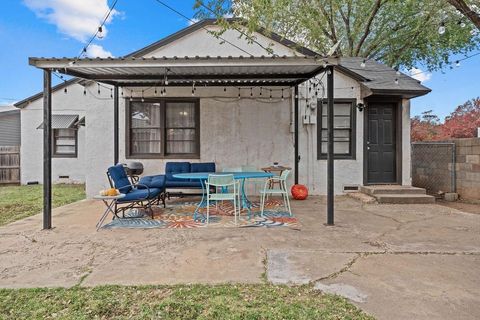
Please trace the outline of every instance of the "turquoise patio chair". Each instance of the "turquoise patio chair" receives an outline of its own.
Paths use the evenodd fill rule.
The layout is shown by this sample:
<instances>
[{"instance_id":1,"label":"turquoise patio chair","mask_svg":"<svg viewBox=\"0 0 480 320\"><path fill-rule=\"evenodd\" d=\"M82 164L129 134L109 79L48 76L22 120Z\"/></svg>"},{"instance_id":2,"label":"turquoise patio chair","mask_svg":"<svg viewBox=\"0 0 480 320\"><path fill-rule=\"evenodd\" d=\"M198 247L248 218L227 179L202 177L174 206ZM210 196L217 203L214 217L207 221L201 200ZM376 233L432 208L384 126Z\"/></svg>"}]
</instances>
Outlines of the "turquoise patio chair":
<instances>
[{"instance_id":1,"label":"turquoise patio chair","mask_svg":"<svg viewBox=\"0 0 480 320\"><path fill-rule=\"evenodd\" d=\"M233 174L210 174L206 183L207 197L207 224L209 223L210 201L215 201L218 209L218 201L222 201L226 200L233 201L234 208L235 224L237 224L238 217L237 212L237 203L240 204L240 188L238 182L234 178ZM229 187L233 187L233 192L221 192L223 193L212 192L212 188L216 191L217 188L227 188L227 191Z\"/></svg>"},{"instance_id":2,"label":"turquoise patio chair","mask_svg":"<svg viewBox=\"0 0 480 320\"><path fill-rule=\"evenodd\" d=\"M290 170L284 170L280 176L275 176L268 179L265 183L264 189L260 192L261 194L261 216L264 217L264 212L265 200L268 195L282 195L284 203L285 208L289 213L291 217L292 215L289 199L288 193L288 189L286 183ZM270 186L274 186L274 184L269 182L279 182L279 188L273 188L275 187L270 188Z\"/></svg>"}]
</instances>

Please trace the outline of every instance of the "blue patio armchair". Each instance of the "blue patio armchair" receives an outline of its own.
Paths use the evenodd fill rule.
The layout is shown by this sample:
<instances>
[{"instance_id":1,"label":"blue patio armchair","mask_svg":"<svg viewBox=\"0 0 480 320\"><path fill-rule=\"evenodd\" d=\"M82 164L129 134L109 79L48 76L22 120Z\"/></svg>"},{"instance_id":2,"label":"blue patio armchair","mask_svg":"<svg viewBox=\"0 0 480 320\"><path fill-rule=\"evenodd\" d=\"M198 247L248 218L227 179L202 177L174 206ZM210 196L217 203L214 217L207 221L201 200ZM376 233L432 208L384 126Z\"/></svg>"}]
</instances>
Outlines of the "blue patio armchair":
<instances>
[{"instance_id":1,"label":"blue patio armchair","mask_svg":"<svg viewBox=\"0 0 480 320\"><path fill-rule=\"evenodd\" d=\"M159 187L150 187L146 184L140 183L135 184L130 181L123 165L122 164L118 164L109 168L108 169L107 174L110 185L118 190L126 196L118 200L118 205L116 203L114 210L116 216L118 217L118 213L122 211L122 217L125 217L125 211L134 208L140 208L150 212L153 219L153 214L152 205L158 203L162 200L164 201L165 191L164 182L162 183L157 179L161 179L161 176L153 176L156 182L159 186L163 185L163 188ZM125 205L123 206L118 206L119 205Z\"/></svg>"}]
</instances>

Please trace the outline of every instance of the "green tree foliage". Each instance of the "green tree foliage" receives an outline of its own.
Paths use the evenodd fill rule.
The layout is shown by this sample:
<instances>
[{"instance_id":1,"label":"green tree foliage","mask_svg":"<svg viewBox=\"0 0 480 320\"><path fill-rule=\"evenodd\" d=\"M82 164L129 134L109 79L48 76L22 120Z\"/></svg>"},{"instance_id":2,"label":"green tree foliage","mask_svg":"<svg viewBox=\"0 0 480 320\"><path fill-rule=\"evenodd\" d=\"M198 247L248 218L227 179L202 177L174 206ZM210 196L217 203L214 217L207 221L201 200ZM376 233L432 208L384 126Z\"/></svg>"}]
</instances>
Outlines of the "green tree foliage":
<instances>
[{"instance_id":1,"label":"green tree foliage","mask_svg":"<svg viewBox=\"0 0 480 320\"><path fill-rule=\"evenodd\" d=\"M359 56L379 60L391 66L401 66L408 69L419 63L423 64L430 70L440 69L452 63L448 58L453 54L466 54L480 46L480 37L474 24L462 13L446 0L270 0L197 0L195 7L197 11L197 18L217 18L224 29L219 34L230 28L243 32L242 37L246 37L251 42L255 42L253 31L264 28L307 47L321 54L325 54L338 42L337 54L344 56ZM226 15L243 18L234 22L225 20ZM439 33L439 27L445 27L445 32ZM269 46L265 51L274 54Z\"/></svg>"}]
</instances>

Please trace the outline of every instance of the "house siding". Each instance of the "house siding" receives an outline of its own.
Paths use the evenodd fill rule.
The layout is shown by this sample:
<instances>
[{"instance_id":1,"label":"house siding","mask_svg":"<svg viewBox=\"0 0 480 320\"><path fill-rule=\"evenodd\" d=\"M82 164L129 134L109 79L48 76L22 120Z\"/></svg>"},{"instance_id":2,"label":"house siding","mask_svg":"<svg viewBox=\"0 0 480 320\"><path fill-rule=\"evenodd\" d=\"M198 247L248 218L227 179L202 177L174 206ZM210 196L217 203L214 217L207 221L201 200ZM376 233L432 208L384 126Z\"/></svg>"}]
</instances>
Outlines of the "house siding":
<instances>
[{"instance_id":1,"label":"house siding","mask_svg":"<svg viewBox=\"0 0 480 320\"><path fill-rule=\"evenodd\" d=\"M16 110L12 110L14 111L0 112L0 146L19 146L21 143L21 136L20 111Z\"/></svg>"},{"instance_id":2,"label":"house siding","mask_svg":"<svg viewBox=\"0 0 480 320\"><path fill-rule=\"evenodd\" d=\"M32 102L25 107L21 109L21 134L22 138L21 153L21 183L36 182L42 183L43 179L43 129L36 129L43 121L43 99L39 99ZM52 180L57 183L59 182L72 183L85 183L85 161L86 131L84 127L80 127L78 131L78 156L75 158L52 158ZM83 87L77 84L68 87L68 91L66 95L62 90L52 93L52 104L53 114L77 114L81 117L85 116L85 105L93 103L96 99L89 97L83 96ZM69 179L61 179L60 176L69 176Z\"/></svg>"}]
</instances>

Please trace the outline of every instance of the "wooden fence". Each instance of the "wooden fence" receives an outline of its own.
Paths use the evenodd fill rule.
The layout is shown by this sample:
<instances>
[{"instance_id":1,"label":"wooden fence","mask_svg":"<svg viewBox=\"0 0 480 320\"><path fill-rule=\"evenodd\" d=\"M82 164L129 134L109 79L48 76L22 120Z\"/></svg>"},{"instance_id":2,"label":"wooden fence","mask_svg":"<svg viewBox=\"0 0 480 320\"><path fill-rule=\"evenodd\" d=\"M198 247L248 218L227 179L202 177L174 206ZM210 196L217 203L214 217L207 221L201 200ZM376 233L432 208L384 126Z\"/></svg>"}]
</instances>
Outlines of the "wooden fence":
<instances>
[{"instance_id":1,"label":"wooden fence","mask_svg":"<svg viewBox=\"0 0 480 320\"><path fill-rule=\"evenodd\" d=\"M0 184L20 184L20 146L0 146Z\"/></svg>"}]
</instances>

